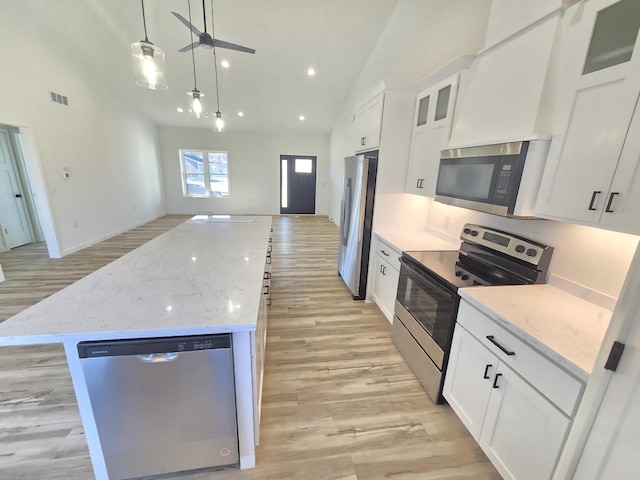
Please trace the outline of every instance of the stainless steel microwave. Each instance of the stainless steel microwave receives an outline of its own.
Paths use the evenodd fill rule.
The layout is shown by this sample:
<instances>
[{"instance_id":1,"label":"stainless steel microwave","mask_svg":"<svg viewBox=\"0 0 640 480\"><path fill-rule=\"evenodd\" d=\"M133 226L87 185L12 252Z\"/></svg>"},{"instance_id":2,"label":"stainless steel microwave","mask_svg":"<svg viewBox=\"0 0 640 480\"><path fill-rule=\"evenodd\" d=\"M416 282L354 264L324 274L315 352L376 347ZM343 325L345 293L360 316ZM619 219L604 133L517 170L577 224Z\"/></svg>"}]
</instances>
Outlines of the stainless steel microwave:
<instances>
[{"instance_id":1,"label":"stainless steel microwave","mask_svg":"<svg viewBox=\"0 0 640 480\"><path fill-rule=\"evenodd\" d=\"M453 149L442 151L437 180L435 200L439 202L489 213L509 217L531 218L535 216L533 210L549 148L550 140L531 140L517 142Z\"/></svg>"}]
</instances>

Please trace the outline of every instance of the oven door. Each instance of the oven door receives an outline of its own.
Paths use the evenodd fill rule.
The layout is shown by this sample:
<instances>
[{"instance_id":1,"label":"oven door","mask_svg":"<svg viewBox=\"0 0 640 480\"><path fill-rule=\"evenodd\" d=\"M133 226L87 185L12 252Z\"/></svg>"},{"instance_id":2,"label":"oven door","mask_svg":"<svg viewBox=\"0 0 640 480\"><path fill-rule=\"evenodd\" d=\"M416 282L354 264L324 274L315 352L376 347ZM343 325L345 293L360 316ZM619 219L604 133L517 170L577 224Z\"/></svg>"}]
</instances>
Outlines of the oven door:
<instances>
[{"instance_id":1,"label":"oven door","mask_svg":"<svg viewBox=\"0 0 640 480\"><path fill-rule=\"evenodd\" d=\"M397 293L396 314L412 335L439 368L442 369L445 354L448 350L459 302L459 295L403 257L401 257L401 267Z\"/></svg>"}]
</instances>

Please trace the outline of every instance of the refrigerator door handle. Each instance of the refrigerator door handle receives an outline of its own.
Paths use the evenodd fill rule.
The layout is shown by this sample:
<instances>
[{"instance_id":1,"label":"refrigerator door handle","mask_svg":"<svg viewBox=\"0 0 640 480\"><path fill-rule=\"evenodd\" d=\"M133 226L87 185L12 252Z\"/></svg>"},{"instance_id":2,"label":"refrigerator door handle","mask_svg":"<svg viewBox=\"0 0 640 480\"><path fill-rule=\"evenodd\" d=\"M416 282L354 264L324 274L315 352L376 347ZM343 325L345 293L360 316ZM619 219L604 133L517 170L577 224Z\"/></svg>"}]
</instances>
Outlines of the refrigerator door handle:
<instances>
[{"instance_id":1,"label":"refrigerator door handle","mask_svg":"<svg viewBox=\"0 0 640 480\"><path fill-rule=\"evenodd\" d=\"M349 235L350 225L351 221L352 199L352 187L351 178L348 178L346 183L345 190L345 195L343 205L343 216L342 214L343 221L342 230L343 234L342 239L342 245L347 246Z\"/></svg>"}]
</instances>

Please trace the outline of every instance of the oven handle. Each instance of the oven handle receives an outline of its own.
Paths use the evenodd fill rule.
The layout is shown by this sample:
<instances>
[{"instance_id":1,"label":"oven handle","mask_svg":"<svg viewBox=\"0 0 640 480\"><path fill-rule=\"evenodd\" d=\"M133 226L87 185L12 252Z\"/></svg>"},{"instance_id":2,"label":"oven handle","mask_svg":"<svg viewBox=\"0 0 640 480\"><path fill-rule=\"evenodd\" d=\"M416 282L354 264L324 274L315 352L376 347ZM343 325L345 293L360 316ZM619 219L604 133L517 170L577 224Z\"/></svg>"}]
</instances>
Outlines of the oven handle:
<instances>
[{"instance_id":1,"label":"oven handle","mask_svg":"<svg viewBox=\"0 0 640 480\"><path fill-rule=\"evenodd\" d=\"M450 299L454 299L457 295L455 292L451 292L448 288L433 278L427 273L421 270L413 265L403 257L400 257L401 268L406 268L413 275L418 277L425 282L437 289L439 294L443 295ZM400 293L398 290L398 294Z\"/></svg>"}]
</instances>

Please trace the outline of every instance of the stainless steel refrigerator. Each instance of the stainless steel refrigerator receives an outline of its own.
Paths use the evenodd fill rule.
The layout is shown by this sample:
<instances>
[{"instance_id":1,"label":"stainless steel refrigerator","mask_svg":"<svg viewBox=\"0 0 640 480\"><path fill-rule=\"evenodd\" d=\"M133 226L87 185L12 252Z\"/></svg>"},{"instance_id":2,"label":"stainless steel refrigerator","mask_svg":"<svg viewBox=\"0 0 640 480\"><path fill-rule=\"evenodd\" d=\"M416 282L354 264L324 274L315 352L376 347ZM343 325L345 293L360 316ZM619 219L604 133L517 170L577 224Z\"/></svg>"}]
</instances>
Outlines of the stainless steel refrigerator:
<instances>
[{"instance_id":1,"label":"stainless steel refrigerator","mask_svg":"<svg viewBox=\"0 0 640 480\"><path fill-rule=\"evenodd\" d=\"M345 169L343 194L341 209L338 270L340 275L351 292L355 300L364 300L366 295L366 288L371 240L378 152L374 151L345 158Z\"/></svg>"}]
</instances>

